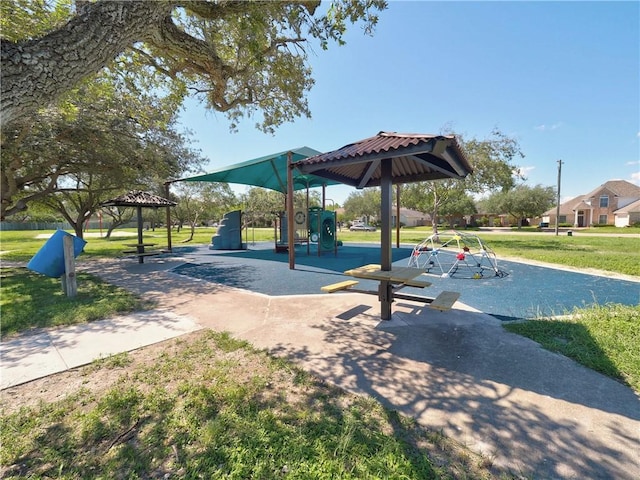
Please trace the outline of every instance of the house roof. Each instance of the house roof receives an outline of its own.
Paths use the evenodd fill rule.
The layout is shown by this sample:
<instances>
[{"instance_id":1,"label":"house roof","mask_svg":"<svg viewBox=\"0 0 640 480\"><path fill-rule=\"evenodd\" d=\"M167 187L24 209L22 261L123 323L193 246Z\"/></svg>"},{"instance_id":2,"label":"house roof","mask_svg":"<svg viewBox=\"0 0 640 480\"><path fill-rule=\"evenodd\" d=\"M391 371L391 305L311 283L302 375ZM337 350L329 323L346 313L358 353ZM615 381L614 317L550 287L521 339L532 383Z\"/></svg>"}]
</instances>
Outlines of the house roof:
<instances>
[{"instance_id":1,"label":"house roof","mask_svg":"<svg viewBox=\"0 0 640 480\"><path fill-rule=\"evenodd\" d=\"M611 191L615 195L619 197L640 197L640 187L630 182L623 180L610 180L583 196L587 199L599 194L604 189Z\"/></svg>"},{"instance_id":2,"label":"house roof","mask_svg":"<svg viewBox=\"0 0 640 480\"><path fill-rule=\"evenodd\" d=\"M422 212L415 210L402 207L400 209L400 214L405 216L408 217L416 217L430 219L430 215L427 213ZM393 207L393 211L395 212L395 204Z\"/></svg>"},{"instance_id":3,"label":"house roof","mask_svg":"<svg viewBox=\"0 0 640 480\"><path fill-rule=\"evenodd\" d=\"M578 206L583 205L583 208L592 208L586 204L585 200L588 200L588 197L584 195L579 196L560 204L560 215L566 215L573 214L574 210L576 210ZM543 213L543 215L556 215L556 206L550 209Z\"/></svg>"},{"instance_id":4,"label":"house roof","mask_svg":"<svg viewBox=\"0 0 640 480\"><path fill-rule=\"evenodd\" d=\"M296 163L296 168L305 173L316 175L359 188L381 185L382 175L381 163L383 159L392 159L391 175L393 183L403 183L450 178L463 178L473 170L454 135L406 134L391 132L380 132L376 135L344 146L336 150L311 157Z\"/></svg>"},{"instance_id":5,"label":"house roof","mask_svg":"<svg viewBox=\"0 0 640 480\"><path fill-rule=\"evenodd\" d=\"M177 205L177 203L149 192L134 190L102 203L101 206L111 206L134 207L140 206L143 207L164 207Z\"/></svg>"},{"instance_id":6,"label":"house roof","mask_svg":"<svg viewBox=\"0 0 640 480\"><path fill-rule=\"evenodd\" d=\"M615 211L616 214L623 213L639 213L640 211L640 199L637 200Z\"/></svg>"},{"instance_id":7,"label":"house roof","mask_svg":"<svg viewBox=\"0 0 640 480\"><path fill-rule=\"evenodd\" d=\"M640 187L630 182L623 180L609 180L595 189L584 195L578 196L565 202L560 205L560 215L566 215L573 214L576 209L589 209L594 207L590 205L587 202L604 191L609 191L618 197L627 198L636 198L640 199ZM545 211L543 215L555 215L556 211L555 207Z\"/></svg>"}]
</instances>

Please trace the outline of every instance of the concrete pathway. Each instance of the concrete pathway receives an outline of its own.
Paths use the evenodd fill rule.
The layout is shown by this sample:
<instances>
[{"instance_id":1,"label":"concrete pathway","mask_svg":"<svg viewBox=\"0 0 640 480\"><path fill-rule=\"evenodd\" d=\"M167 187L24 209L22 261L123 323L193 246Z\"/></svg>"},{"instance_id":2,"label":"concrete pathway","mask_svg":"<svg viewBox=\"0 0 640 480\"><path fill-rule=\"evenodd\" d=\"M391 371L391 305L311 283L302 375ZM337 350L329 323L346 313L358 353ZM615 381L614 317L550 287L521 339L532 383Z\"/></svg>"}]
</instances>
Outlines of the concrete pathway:
<instances>
[{"instance_id":1,"label":"concrete pathway","mask_svg":"<svg viewBox=\"0 0 640 480\"><path fill-rule=\"evenodd\" d=\"M459 304L451 312L438 312L424 305L403 301L395 302L393 318L388 322L379 321L379 305L375 297L356 293L274 297L238 290L172 273L170 269L183 260L160 260L139 265L128 262L92 263L85 267L106 280L158 301L157 322L167 322L163 333L170 336L200 328L225 330L279 356L289 358L326 380L352 392L374 396L389 407L416 418L422 425L439 430L493 459L494 463L532 479L640 479L640 399L630 388L583 367L562 356L545 351L534 342L505 331L497 319ZM30 364L28 370L37 372L48 349L53 340L34 341L33 345L12 346L12 342L3 342L2 371ZM67 345L89 353L76 355L82 362L97 354L96 344L106 344L112 335L121 335L120 329L97 329L91 325L85 335L101 335L87 344L78 327L70 327ZM152 319L130 320L132 332L142 332Z\"/></svg>"},{"instance_id":2,"label":"concrete pathway","mask_svg":"<svg viewBox=\"0 0 640 480\"><path fill-rule=\"evenodd\" d=\"M160 342L202 328L191 318L169 312L153 310L69 327L44 330L33 334L20 336L0 344L1 354L0 389L3 389L90 363L94 360Z\"/></svg>"}]
</instances>

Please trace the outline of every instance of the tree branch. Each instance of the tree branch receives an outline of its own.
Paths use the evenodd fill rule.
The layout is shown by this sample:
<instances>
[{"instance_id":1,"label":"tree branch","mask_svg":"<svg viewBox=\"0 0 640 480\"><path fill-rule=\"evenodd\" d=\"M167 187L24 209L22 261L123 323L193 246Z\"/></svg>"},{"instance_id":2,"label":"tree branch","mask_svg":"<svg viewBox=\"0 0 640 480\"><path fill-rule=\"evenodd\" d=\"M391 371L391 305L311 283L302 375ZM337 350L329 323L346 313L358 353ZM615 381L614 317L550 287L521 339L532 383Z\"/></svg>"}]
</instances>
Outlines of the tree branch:
<instances>
[{"instance_id":1,"label":"tree branch","mask_svg":"<svg viewBox=\"0 0 640 480\"><path fill-rule=\"evenodd\" d=\"M84 78L99 71L118 55L137 42L143 41L160 26L163 19L171 14L174 5L169 1L107 1L103 0L83 7L77 15L61 28L41 38L20 42L0 41L1 66L0 123L3 127L13 120L55 101L62 94L75 86Z\"/></svg>"}]
</instances>

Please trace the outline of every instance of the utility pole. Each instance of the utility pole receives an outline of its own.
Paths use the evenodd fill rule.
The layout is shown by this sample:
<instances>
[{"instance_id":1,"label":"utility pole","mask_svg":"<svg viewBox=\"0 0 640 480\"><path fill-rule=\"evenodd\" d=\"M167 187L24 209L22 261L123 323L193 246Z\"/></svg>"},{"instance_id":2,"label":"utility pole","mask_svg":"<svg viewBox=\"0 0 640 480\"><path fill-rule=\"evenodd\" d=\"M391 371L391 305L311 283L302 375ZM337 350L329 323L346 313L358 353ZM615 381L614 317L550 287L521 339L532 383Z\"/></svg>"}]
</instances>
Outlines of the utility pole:
<instances>
[{"instance_id":1,"label":"utility pole","mask_svg":"<svg viewBox=\"0 0 640 480\"><path fill-rule=\"evenodd\" d=\"M560 201L561 195L560 197L561 185L561 178L562 160L558 160L558 166L557 189L557 199L556 214L555 231L555 235L558 236L559 234L559 225L560 205Z\"/></svg>"}]
</instances>

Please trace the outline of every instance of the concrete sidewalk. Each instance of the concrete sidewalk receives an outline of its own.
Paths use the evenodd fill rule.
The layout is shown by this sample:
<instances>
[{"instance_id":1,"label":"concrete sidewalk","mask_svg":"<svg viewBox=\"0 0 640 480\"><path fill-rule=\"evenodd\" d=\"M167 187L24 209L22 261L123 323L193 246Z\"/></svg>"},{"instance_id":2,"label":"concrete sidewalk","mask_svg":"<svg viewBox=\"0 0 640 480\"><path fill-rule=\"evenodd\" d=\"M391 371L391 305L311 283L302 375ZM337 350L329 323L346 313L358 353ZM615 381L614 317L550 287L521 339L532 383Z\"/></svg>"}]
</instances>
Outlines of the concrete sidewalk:
<instances>
[{"instance_id":1,"label":"concrete sidewalk","mask_svg":"<svg viewBox=\"0 0 640 480\"><path fill-rule=\"evenodd\" d=\"M439 312L420 304L404 301L395 302L393 318L388 322L380 321L377 297L353 293L271 297L174 274L169 270L183 260L164 260L141 264L119 262L91 263L86 266L92 273L158 302L157 323L166 322L164 333L170 336L200 328L222 329L276 355L290 359L329 382L353 392L374 396L389 407L416 418L421 424L444 433L493 459L495 464L531 478L640 479L640 399L630 388L581 366L564 357L544 350L532 341L506 332L497 319L458 304L451 312ZM120 328L100 332L102 336L86 344L80 328L72 327L67 346L95 354L95 342L102 344L109 335L117 335ZM3 381L7 360L20 364L40 365L26 347L9 349L10 342L3 342ZM152 318L130 328L140 333ZM96 334L96 329L88 327L88 334Z\"/></svg>"},{"instance_id":2,"label":"concrete sidewalk","mask_svg":"<svg viewBox=\"0 0 640 480\"><path fill-rule=\"evenodd\" d=\"M44 330L34 334L24 335L1 343L1 366L0 389L3 389L90 363L94 360L160 342L202 328L188 316L179 316L170 312L153 310L129 315L119 316L111 319L67 327Z\"/></svg>"}]
</instances>

